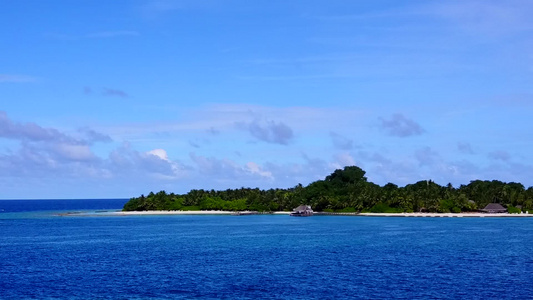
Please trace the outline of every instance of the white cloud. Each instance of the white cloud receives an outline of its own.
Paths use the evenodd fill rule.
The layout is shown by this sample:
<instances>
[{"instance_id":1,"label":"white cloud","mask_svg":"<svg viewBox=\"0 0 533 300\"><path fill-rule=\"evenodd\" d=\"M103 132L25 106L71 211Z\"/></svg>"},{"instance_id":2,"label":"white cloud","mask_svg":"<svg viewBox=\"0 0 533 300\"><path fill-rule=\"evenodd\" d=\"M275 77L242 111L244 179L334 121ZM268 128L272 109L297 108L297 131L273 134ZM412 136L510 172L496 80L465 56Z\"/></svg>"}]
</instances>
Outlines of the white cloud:
<instances>
[{"instance_id":1,"label":"white cloud","mask_svg":"<svg viewBox=\"0 0 533 300\"><path fill-rule=\"evenodd\" d=\"M61 143L53 146L54 151L63 159L78 161L88 161L96 159L96 157L91 150L88 145L77 145Z\"/></svg>"},{"instance_id":2,"label":"white cloud","mask_svg":"<svg viewBox=\"0 0 533 300\"><path fill-rule=\"evenodd\" d=\"M356 165L355 159L354 159L350 153L344 152L345 153L341 153L334 155L333 160L330 164L331 169L341 169L347 166L352 166Z\"/></svg>"},{"instance_id":3,"label":"white cloud","mask_svg":"<svg viewBox=\"0 0 533 300\"><path fill-rule=\"evenodd\" d=\"M169 161L167 153L164 149L155 149L147 152L147 154L153 155L158 157L163 160L168 161Z\"/></svg>"},{"instance_id":4,"label":"white cloud","mask_svg":"<svg viewBox=\"0 0 533 300\"><path fill-rule=\"evenodd\" d=\"M190 153L190 158L196 166L196 170L198 173L207 175L216 180L226 181L228 179L232 179L241 178L245 177L248 173L246 168L240 165L234 161L226 158L204 157L206 156L197 155L194 153Z\"/></svg>"},{"instance_id":5,"label":"white cloud","mask_svg":"<svg viewBox=\"0 0 533 300\"><path fill-rule=\"evenodd\" d=\"M263 169L256 164L257 163L252 162L248 162L246 165L247 168L249 172L253 174L257 174L263 177L270 179L274 179L271 172L262 170Z\"/></svg>"},{"instance_id":6,"label":"white cloud","mask_svg":"<svg viewBox=\"0 0 533 300\"><path fill-rule=\"evenodd\" d=\"M146 152L140 152L132 148L130 144L124 143L118 148L111 152L108 159L105 162L106 166L113 171L116 177L135 177L148 175L154 178L168 180L178 180L187 176L187 167L179 161L169 159L168 155L166 150L160 148L151 150Z\"/></svg>"}]
</instances>

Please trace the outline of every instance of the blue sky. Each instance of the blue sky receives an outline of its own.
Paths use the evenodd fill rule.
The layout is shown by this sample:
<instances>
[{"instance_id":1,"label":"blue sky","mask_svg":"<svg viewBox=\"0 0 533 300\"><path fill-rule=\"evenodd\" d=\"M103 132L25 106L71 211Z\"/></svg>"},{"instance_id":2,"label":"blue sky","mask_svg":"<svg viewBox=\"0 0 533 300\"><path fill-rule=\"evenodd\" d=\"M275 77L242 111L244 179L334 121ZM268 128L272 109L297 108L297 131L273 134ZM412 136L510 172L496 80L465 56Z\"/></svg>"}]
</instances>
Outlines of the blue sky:
<instances>
[{"instance_id":1,"label":"blue sky","mask_svg":"<svg viewBox=\"0 0 533 300\"><path fill-rule=\"evenodd\" d=\"M162 189L183 194L193 188L221 189L244 187L285 188L309 183L347 165L356 165L366 170L368 179L381 185L390 182L402 185L430 178L440 184L466 184L475 179L514 181L533 186L533 1L249 1L245 0L211 1L50 1L10 1L3 3L0 33L0 199L133 197Z\"/></svg>"}]
</instances>

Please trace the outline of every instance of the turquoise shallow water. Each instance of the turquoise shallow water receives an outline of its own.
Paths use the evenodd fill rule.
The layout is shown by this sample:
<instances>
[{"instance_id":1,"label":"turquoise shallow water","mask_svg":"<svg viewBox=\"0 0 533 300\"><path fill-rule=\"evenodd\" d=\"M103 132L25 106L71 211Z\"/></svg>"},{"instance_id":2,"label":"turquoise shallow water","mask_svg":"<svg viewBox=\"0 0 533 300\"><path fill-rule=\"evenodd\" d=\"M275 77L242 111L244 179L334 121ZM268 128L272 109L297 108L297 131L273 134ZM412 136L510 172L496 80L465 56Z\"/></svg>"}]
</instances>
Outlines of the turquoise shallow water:
<instances>
[{"instance_id":1,"label":"turquoise shallow water","mask_svg":"<svg viewBox=\"0 0 533 300\"><path fill-rule=\"evenodd\" d=\"M533 299L533 220L504 218L386 218L325 216L305 218L265 215L243 216L96 216L59 217L52 211L0 213L0 299L197 299L392 299Z\"/></svg>"}]
</instances>

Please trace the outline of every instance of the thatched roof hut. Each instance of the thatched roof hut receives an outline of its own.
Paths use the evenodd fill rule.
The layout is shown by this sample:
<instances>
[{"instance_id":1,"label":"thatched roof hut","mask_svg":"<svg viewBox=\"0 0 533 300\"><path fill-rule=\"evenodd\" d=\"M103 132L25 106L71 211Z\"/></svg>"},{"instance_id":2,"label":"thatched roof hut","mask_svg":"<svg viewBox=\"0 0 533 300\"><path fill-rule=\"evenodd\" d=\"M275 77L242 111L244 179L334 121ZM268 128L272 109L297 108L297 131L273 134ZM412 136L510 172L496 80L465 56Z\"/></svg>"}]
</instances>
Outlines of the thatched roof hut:
<instances>
[{"instance_id":1,"label":"thatched roof hut","mask_svg":"<svg viewBox=\"0 0 533 300\"><path fill-rule=\"evenodd\" d=\"M507 211L508 210L501 205L497 203L490 203L483 209L481 209L481 212L488 213L506 213Z\"/></svg>"},{"instance_id":2,"label":"thatched roof hut","mask_svg":"<svg viewBox=\"0 0 533 300\"><path fill-rule=\"evenodd\" d=\"M309 205L301 205L294 209L293 208L293 213L292 211L291 216L309 216L313 214L313 211Z\"/></svg>"}]
</instances>

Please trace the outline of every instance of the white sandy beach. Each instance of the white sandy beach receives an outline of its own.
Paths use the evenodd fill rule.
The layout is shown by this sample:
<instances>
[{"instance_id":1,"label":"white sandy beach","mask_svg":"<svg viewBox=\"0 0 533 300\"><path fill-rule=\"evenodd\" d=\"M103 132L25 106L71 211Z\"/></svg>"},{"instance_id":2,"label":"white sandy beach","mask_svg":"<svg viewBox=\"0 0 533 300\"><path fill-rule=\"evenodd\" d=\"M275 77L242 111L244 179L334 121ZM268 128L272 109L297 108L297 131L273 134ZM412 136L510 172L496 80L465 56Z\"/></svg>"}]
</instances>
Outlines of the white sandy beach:
<instances>
[{"instance_id":1,"label":"white sandy beach","mask_svg":"<svg viewBox=\"0 0 533 300\"><path fill-rule=\"evenodd\" d=\"M250 214L258 214L257 212L249 211L242 211L238 212L230 211L218 211L213 210L209 211L123 211L113 212L110 214L121 215L234 215L239 214L243 215ZM280 215L287 215L291 212L274 212L271 214Z\"/></svg>"},{"instance_id":2,"label":"white sandy beach","mask_svg":"<svg viewBox=\"0 0 533 300\"><path fill-rule=\"evenodd\" d=\"M386 217L533 217L533 214L520 214L498 213L359 213L358 216Z\"/></svg>"},{"instance_id":3,"label":"white sandy beach","mask_svg":"<svg viewBox=\"0 0 533 300\"><path fill-rule=\"evenodd\" d=\"M477 217L482 218L489 217L487 218L496 217L533 217L533 214L520 214L498 213L422 213L331 213L315 212L315 215L328 215L351 216L376 217ZM242 211L237 213L230 211L217 211L214 210L210 211L126 211L110 212L107 214L116 215L194 215L234 215L238 214L242 215L255 214L262 214L251 211ZM287 215L291 212L282 211L270 213L274 215Z\"/></svg>"}]
</instances>

